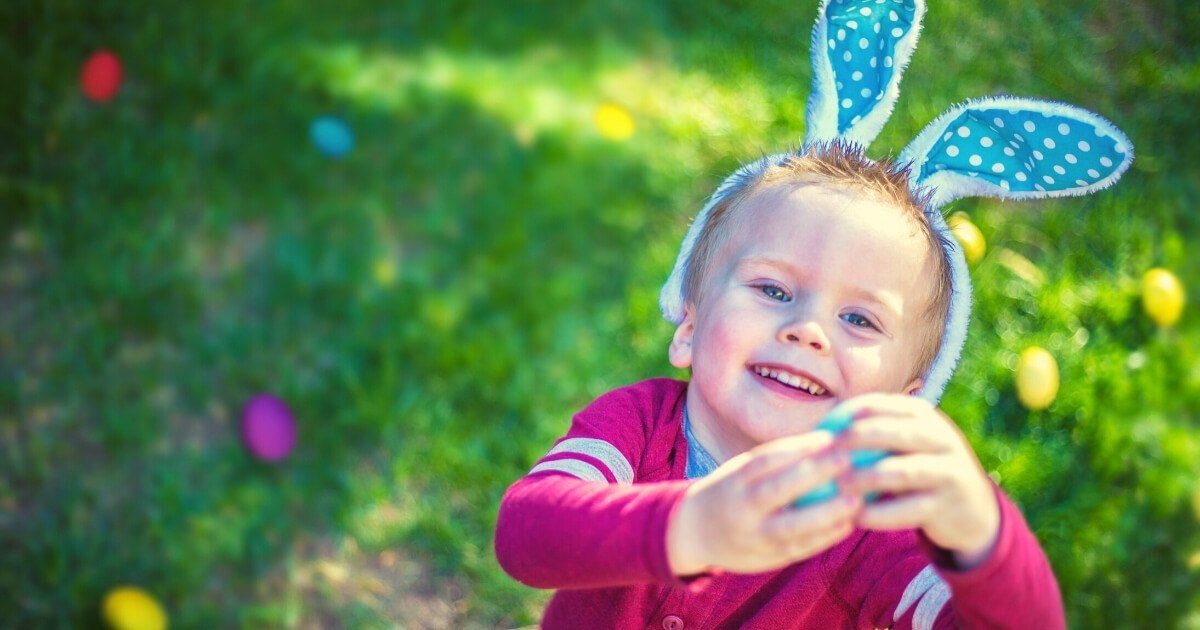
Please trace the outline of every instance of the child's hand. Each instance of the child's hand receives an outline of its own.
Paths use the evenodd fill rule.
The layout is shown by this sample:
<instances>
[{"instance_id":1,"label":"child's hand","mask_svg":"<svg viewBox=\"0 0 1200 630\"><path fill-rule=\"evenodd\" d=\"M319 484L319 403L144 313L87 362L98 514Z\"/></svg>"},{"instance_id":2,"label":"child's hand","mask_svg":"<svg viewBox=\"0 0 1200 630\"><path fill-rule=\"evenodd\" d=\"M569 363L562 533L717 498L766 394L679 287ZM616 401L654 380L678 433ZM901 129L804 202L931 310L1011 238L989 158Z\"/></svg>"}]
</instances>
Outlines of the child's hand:
<instances>
[{"instance_id":1,"label":"child's hand","mask_svg":"<svg viewBox=\"0 0 1200 630\"><path fill-rule=\"evenodd\" d=\"M885 530L921 528L934 543L953 552L959 565L965 568L979 564L990 552L999 530L999 508L993 487L964 436L948 417L925 401L913 396L874 394L862 398L853 423L839 438L839 449L879 449L895 453L872 466L850 472L838 482L842 493L859 494L870 492L890 493L895 497L866 506L856 521L860 527Z\"/></svg>"},{"instance_id":2,"label":"child's hand","mask_svg":"<svg viewBox=\"0 0 1200 630\"><path fill-rule=\"evenodd\" d=\"M791 503L801 496L850 469L848 456L831 448L833 440L829 433L821 431L772 441L733 458L688 489L668 524L667 539L668 560L675 575L693 575L714 568L743 573L771 570L817 554L844 539L854 529L854 517L863 505L860 496L845 496L800 509L790 509Z\"/></svg>"}]
</instances>

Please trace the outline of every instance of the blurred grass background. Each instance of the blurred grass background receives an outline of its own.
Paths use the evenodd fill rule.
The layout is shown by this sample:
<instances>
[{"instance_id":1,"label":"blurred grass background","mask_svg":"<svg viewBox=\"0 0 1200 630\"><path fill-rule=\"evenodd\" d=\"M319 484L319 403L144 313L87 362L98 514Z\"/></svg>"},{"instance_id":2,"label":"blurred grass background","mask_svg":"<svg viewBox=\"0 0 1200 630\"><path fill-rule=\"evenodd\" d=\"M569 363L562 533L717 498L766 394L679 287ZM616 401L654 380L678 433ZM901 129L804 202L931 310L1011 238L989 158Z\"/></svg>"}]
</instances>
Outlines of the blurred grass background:
<instances>
[{"instance_id":1,"label":"blurred grass background","mask_svg":"<svg viewBox=\"0 0 1200 630\"><path fill-rule=\"evenodd\" d=\"M386 628L512 627L534 623L547 596L507 579L492 557L491 534L500 495L567 428L571 413L607 389L653 375L677 375L664 358L672 328L658 315L657 298L689 219L737 163L799 142L810 78L809 37L818 2L598 1L559 4L268 0L165 4L140 1L9 0L0 7L0 517L0 627L100 628L99 604L108 588L139 584L161 600L175 628ZM1150 267L1167 266L1200 299L1197 100L1200 95L1200 5L1183 0L953 1L932 4L896 111L870 153L894 153L948 105L978 95L1009 93L1077 102L1111 119L1131 137L1138 157L1117 187L1096 196L1036 203L958 202L988 238L988 254L973 270L977 305L965 358L942 404L969 434L984 464L1023 508L1056 568L1073 628L1200 627L1200 420L1200 319L1193 304L1173 329L1158 330L1140 310L1140 277ZM249 458L237 439L240 408L262 390L285 398L300 422L298 448L279 464ZM1017 354L1032 343L1051 350L1063 375L1059 397L1048 410L1029 413L1017 403L1011 376ZM111 103L93 104L79 90L80 65L101 47L120 55L126 78ZM358 140L348 157L328 159L310 145L307 126L324 113L343 117ZM627 141L605 139L592 116L606 102L630 112L637 128Z\"/></svg>"}]
</instances>

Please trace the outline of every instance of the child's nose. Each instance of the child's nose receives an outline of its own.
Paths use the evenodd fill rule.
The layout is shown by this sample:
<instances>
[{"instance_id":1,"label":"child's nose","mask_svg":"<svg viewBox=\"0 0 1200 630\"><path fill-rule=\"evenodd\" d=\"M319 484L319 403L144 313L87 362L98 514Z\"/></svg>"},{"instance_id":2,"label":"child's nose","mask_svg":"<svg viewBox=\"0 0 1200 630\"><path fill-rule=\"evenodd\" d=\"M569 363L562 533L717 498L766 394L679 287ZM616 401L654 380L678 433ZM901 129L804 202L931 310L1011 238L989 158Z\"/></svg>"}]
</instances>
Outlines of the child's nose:
<instances>
[{"instance_id":1,"label":"child's nose","mask_svg":"<svg viewBox=\"0 0 1200 630\"><path fill-rule=\"evenodd\" d=\"M814 317L802 315L785 325L780 331L780 340L785 343L797 343L806 345L816 351L823 354L828 352L830 348L829 340L821 324Z\"/></svg>"}]
</instances>

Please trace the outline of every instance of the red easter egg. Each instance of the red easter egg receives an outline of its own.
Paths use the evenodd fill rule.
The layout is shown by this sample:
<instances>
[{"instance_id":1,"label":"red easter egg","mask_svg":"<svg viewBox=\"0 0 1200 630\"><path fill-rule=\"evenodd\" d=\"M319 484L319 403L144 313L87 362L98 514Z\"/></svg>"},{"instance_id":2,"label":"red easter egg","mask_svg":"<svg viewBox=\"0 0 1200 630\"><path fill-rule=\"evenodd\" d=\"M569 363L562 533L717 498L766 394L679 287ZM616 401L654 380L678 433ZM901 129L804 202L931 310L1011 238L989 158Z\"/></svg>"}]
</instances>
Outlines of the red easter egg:
<instances>
[{"instance_id":1,"label":"red easter egg","mask_svg":"<svg viewBox=\"0 0 1200 630\"><path fill-rule=\"evenodd\" d=\"M254 456L267 461L282 460L292 449L296 440L296 425L292 414L284 401L270 394L260 394L253 397L244 408L242 418L242 438L247 448Z\"/></svg>"},{"instance_id":2,"label":"red easter egg","mask_svg":"<svg viewBox=\"0 0 1200 630\"><path fill-rule=\"evenodd\" d=\"M90 56L83 66L80 78L81 87L86 96L96 102L106 102L115 96L120 86L122 75L122 70L120 62L116 55L106 50L101 50Z\"/></svg>"}]
</instances>

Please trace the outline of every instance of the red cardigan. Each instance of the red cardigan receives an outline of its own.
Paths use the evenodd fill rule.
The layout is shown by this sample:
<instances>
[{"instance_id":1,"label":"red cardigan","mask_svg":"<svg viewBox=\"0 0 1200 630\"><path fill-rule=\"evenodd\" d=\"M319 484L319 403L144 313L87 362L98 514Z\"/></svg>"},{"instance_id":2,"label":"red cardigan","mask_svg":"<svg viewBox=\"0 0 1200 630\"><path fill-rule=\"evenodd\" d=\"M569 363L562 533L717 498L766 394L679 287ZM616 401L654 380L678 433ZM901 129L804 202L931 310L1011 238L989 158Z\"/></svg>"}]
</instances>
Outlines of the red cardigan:
<instances>
[{"instance_id":1,"label":"red cardigan","mask_svg":"<svg viewBox=\"0 0 1200 630\"><path fill-rule=\"evenodd\" d=\"M688 446L681 421L687 383L668 379L652 379L606 393L576 415L568 434L503 496L494 544L499 562L512 577L532 587L559 589L544 612L543 628L864 628L1065 628L1059 588L1046 558L1017 508L997 489L1002 519L998 539L990 558L970 571L954 571L948 554L914 531L884 532L860 530L822 554L771 572L749 575L718 573L682 580L669 571L666 550L667 522L690 482L684 478Z\"/></svg>"}]
</instances>

